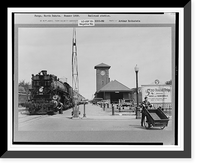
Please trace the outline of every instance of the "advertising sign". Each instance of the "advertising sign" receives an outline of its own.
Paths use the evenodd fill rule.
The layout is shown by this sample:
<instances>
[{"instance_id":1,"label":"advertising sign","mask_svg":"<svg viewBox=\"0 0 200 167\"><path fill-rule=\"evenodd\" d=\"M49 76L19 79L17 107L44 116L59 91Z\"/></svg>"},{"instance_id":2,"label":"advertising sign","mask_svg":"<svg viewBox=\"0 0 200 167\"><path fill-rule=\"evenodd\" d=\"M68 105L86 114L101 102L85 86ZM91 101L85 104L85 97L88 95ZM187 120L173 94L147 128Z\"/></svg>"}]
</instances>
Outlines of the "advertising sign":
<instances>
[{"instance_id":1,"label":"advertising sign","mask_svg":"<svg viewBox=\"0 0 200 167\"><path fill-rule=\"evenodd\" d=\"M148 101L151 103L171 103L171 85L142 85L142 97L144 100L144 97L148 97Z\"/></svg>"}]
</instances>

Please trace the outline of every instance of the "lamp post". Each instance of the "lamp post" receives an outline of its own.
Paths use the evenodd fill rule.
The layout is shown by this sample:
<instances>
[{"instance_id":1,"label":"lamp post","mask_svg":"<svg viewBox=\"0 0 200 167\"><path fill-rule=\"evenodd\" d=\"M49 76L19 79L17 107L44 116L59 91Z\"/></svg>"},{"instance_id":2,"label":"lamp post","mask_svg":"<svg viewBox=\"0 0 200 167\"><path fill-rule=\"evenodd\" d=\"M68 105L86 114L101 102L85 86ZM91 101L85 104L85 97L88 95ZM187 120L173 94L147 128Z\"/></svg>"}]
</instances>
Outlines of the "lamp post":
<instances>
[{"instance_id":1,"label":"lamp post","mask_svg":"<svg viewBox=\"0 0 200 167\"><path fill-rule=\"evenodd\" d=\"M137 101L136 114L136 119L139 119L140 117L139 106L139 102L138 98L139 100L138 95L138 75L139 69L137 65L135 66L136 78L136 95Z\"/></svg>"}]
</instances>

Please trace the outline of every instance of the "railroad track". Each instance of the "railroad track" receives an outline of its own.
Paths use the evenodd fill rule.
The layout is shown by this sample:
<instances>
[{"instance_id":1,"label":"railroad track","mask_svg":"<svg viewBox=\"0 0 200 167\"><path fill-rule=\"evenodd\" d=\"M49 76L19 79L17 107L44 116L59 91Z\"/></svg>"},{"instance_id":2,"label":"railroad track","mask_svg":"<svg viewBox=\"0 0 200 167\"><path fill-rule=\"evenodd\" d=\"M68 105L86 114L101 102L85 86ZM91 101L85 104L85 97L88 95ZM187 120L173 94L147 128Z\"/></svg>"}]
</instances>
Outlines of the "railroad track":
<instances>
[{"instance_id":1,"label":"railroad track","mask_svg":"<svg viewBox=\"0 0 200 167\"><path fill-rule=\"evenodd\" d=\"M27 122L39 120L50 116L48 115L25 115L27 116L19 117L18 121L20 124L27 123Z\"/></svg>"},{"instance_id":2,"label":"railroad track","mask_svg":"<svg viewBox=\"0 0 200 167\"><path fill-rule=\"evenodd\" d=\"M35 121L45 118L55 116L53 115L30 115L28 111L22 110L24 111L19 111L18 119L18 123L20 124L27 123L31 121ZM65 112L69 110L67 110L62 111Z\"/></svg>"}]
</instances>

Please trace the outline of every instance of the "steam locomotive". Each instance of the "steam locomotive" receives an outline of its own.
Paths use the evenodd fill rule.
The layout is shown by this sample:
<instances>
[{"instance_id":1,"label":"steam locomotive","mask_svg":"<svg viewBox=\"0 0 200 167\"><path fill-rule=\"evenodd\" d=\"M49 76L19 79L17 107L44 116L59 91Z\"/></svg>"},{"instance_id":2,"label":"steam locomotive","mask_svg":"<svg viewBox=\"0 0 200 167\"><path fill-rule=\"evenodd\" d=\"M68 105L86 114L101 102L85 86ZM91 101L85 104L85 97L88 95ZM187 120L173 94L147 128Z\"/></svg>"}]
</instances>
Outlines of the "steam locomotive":
<instances>
[{"instance_id":1,"label":"steam locomotive","mask_svg":"<svg viewBox=\"0 0 200 167\"><path fill-rule=\"evenodd\" d=\"M29 101L25 104L25 106L28 110L30 114L53 114L58 113L62 114L64 110L70 108L74 106L73 95L73 90L71 86L68 83L59 81L59 80L56 75L49 74L48 75L46 70L42 70L42 71L35 75L32 74L32 89L30 89L30 97Z\"/></svg>"}]
</instances>

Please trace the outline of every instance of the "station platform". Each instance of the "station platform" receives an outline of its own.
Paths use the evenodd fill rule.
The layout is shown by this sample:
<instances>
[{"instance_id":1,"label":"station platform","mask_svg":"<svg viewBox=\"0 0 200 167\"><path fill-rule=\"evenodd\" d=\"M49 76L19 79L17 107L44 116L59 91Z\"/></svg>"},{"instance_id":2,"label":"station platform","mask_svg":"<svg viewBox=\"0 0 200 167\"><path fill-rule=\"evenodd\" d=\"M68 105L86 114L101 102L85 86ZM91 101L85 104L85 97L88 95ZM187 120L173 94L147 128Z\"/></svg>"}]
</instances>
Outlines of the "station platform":
<instances>
[{"instance_id":1,"label":"station platform","mask_svg":"<svg viewBox=\"0 0 200 167\"><path fill-rule=\"evenodd\" d=\"M105 107L105 109L101 108L99 105L95 105L88 103L90 104L86 104L85 107L86 118L90 118L103 119L120 119L135 118L136 116L134 111L129 109L128 107L125 108L120 111L117 108L115 104L114 109L114 115L113 115L111 106L110 104L109 108ZM80 105L79 108L80 113L80 117L83 117L84 109L84 105Z\"/></svg>"}]
</instances>

